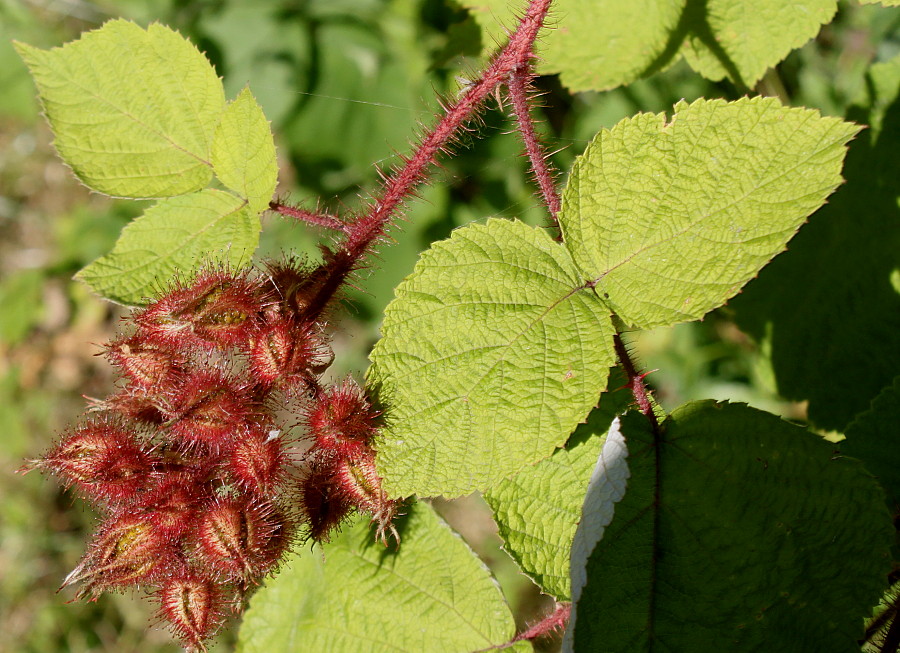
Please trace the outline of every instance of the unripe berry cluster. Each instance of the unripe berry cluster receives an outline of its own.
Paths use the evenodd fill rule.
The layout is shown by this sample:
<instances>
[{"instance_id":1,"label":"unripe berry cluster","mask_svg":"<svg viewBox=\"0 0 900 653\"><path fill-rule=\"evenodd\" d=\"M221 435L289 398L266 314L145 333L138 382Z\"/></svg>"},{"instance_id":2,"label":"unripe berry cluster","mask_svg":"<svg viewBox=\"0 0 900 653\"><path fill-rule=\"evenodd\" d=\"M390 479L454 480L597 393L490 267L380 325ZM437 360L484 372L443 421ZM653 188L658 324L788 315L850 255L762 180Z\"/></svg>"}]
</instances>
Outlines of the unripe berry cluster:
<instances>
[{"instance_id":1,"label":"unripe berry cluster","mask_svg":"<svg viewBox=\"0 0 900 653\"><path fill-rule=\"evenodd\" d=\"M237 273L211 268L176 286L127 320L129 332L105 346L105 354L122 376L121 388L106 399L93 402L89 418L66 434L36 465L53 472L98 508L103 518L84 557L63 584L83 583L77 597L94 597L104 591L149 587L159 604L159 615L188 646L203 651L203 642L215 632L229 610L240 611L246 593L275 568L296 539L324 540L354 509L370 514L384 541L398 504L383 496L371 446L378 416L360 387L350 380L329 388L319 378L334 358L314 310L307 310L322 277L321 270L308 271L289 263L270 263L266 269ZM287 437L278 415L287 407L298 407L309 440L305 453Z\"/></svg>"}]
</instances>

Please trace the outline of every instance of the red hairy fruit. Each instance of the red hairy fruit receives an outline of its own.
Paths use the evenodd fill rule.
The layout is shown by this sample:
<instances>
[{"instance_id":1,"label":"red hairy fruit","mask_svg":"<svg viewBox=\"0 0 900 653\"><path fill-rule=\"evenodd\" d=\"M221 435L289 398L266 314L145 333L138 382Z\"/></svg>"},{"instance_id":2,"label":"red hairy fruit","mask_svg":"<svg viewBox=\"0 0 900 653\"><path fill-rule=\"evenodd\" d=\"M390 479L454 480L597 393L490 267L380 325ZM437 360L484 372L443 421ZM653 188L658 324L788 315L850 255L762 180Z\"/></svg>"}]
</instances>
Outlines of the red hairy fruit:
<instances>
[{"instance_id":1,"label":"red hairy fruit","mask_svg":"<svg viewBox=\"0 0 900 653\"><path fill-rule=\"evenodd\" d=\"M306 415L306 423L318 449L327 455L331 455L341 458L357 459L370 453L369 443L377 432L376 421L380 413L373 409L366 398L364 392L353 379L347 377L341 385L330 388L316 398L315 402Z\"/></svg>"},{"instance_id":2,"label":"red hairy fruit","mask_svg":"<svg viewBox=\"0 0 900 653\"><path fill-rule=\"evenodd\" d=\"M271 503L236 500L218 500L203 511L197 529L197 537L200 551L210 570L218 576L230 579L250 581L271 571L277 564L290 541L290 527L287 521Z\"/></svg>"},{"instance_id":3,"label":"red hairy fruit","mask_svg":"<svg viewBox=\"0 0 900 653\"><path fill-rule=\"evenodd\" d=\"M301 513L307 525L307 537L317 542L328 542L330 533L338 527L348 516L353 507L335 483L333 468L329 466L314 466L301 483L299 495Z\"/></svg>"},{"instance_id":4,"label":"red hairy fruit","mask_svg":"<svg viewBox=\"0 0 900 653\"><path fill-rule=\"evenodd\" d=\"M139 335L148 335L157 340L179 347L229 348L245 342L258 325L262 313L268 301L259 281L246 274L234 274L226 271L209 270L199 273L189 285L177 286L145 309L135 314L134 319L140 330Z\"/></svg>"},{"instance_id":5,"label":"red hairy fruit","mask_svg":"<svg viewBox=\"0 0 900 653\"><path fill-rule=\"evenodd\" d=\"M158 591L159 609L159 616L169 622L171 630L189 646L197 650L206 651L203 641L211 636L220 626L223 619L225 600L222 590L215 582L190 572L168 579Z\"/></svg>"},{"instance_id":6,"label":"red hairy fruit","mask_svg":"<svg viewBox=\"0 0 900 653\"><path fill-rule=\"evenodd\" d=\"M66 484L75 486L83 494L91 498L109 501L122 501L130 499L145 489L151 474L161 461L140 439L132 430L112 422L92 421L81 426L68 434L38 462L38 466L47 468L62 478Z\"/></svg>"},{"instance_id":7,"label":"red hairy fruit","mask_svg":"<svg viewBox=\"0 0 900 653\"><path fill-rule=\"evenodd\" d=\"M146 493L144 499L138 507L151 525L158 536L170 542L177 542L190 532L198 516L198 510L206 498L212 495L213 489L198 482L203 476L191 478L185 472L160 476L156 485Z\"/></svg>"},{"instance_id":8,"label":"red hairy fruit","mask_svg":"<svg viewBox=\"0 0 900 653\"><path fill-rule=\"evenodd\" d=\"M108 411L115 413L124 418L148 425L160 425L166 421L170 396L166 389L152 388L143 388L139 386L129 386L103 400L89 400L91 412Z\"/></svg>"},{"instance_id":9,"label":"red hairy fruit","mask_svg":"<svg viewBox=\"0 0 900 653\"><path fill-rule=\"evenodd\" d=\"M244 431L249 423L260 417L261 408L252 400L246 387L220 370L198 370L188 375L175 390L169 410L171 422L170 431L176 440L190 446L200 444L215 450L230 444L236 434Z\"/></svg>"},{"instance_id":10,"label":"red hairy fruit","mask_svg":"<svg viewBox=\"0 0 900 653\"><path fill-rule=\"evenodd\" d=\"M250 364L254 380L264 386L278 386L287 391L304 391L309 388L310 382L323 372L333 361L333 353L320 331L314 324L296 324L293 320L278 317L262 328L253 340L250 351Z\"/></svg>"},{"instance_id":11,"label":"red hairy fruit","mask_svg":"<svg viewBox=\"0 0 900 653\"><path fill-rule=\"evenodd\" d=\"M285 446L278 430L254 426L237 436L227 456L227 468L237 485L258 495L267 495L283 484L286 472L286 463Z\"/></svg>"},{"instance_id":12,"label":"red hairy fruit","mask_svg":"<svg viewBox=\"0 0 900 653\"><path fill-rule=\"evenodd\" d=\"M153 343L151 339L133 336L114 341L107 346L105 354L109 361L121 370L124 377L134 384L144 388L162 384L166 385L172 383L185 364L183 357L175 350L164 343Z\"/></svg>"},{"instance_id":13,"label":"red hairy fruit","mask_svg":"<svg viewBox=\"0 0 900 653\"><path fill-rule=\"evenodd\" d=\"M164 575L177 558L177 553L171 542L156 531L151 522L145 515L126 514L107 519L101 527L81 562L67 577L62 587L80 581L85 583L76 597L96 596L104 591L120 589L152 581Z\"/></svg>"},{"instance_id":14,"label":"red hairy fruit","mask_svg":"<svg viewBox=\"0 0 900 653\"><path fill-rule=\"evenodd\" d=\"M397 534L391 523L397 513L399 502L388 499L383 490L381 480L377 473L374 463L374 456L353 461L345 459L337 462L334 472L335 479L340 492L359 511L370 515L377 528L377 537L386 543L387 532L392 532L397 539Z\"/></svg>"}]
</instances>

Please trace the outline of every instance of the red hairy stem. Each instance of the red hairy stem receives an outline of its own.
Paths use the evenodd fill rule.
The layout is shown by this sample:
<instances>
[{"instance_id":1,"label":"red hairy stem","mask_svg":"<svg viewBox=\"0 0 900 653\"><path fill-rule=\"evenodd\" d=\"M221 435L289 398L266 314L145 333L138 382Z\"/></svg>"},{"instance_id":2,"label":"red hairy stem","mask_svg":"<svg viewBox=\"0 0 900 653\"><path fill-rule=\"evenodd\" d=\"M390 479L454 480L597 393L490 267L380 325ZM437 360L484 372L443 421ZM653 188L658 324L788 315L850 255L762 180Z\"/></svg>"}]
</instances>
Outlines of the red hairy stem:
<instances>
[{"instance_id":1,"label":"red hairy stem","mask_svg":"<svg viewBox=\"0 0 900 653\"><path fill-rule=\"evenodd\" d=\"M345 232L347 231L348 225L337 218L327 214L318 213L295 207L292 207L276 201L272 201L268 204L270 209L282 215L296 219L310 224L335 230Z\"/></svg>"},{"instance_id":2,"label":"red hairy stem","mask_svg":"<svg viewBox=\"0 0 900 653\"><path fill-rule=\"evenodd\" d=\"M571 603L557 603L552 613L546 616L538 622L534 624L508 642L499 646L483 649L477 653L504 649L509 648L521 641L532 641L541 637L550 635L563 629L567 626L571 613Z\"/></svg>"},{"instance_id":3,"label":"red hairy stem","mask_svg":"<svg viewBox=\"0 0 900 653\"><path fill-rule=\"evenodd\" d=\"M649 392L644 382L645 374L639 373L625 346L620 334L616 333L614 337L614 348L628 378L628 385L634 397L640 411L651 423L654 433L659 433L659 423L651 402Z\"/></svg>"},{"instance_id":4,"label":"red hairy stem","mask_svg":"<svg viewBox=\"0 0 900 653\"><path fill-rule=\"evenodd\" d=\"M547 154L544 152L536 133L533 120L531 116L528 95L532 75L530 63L525 63L515 68L510 74L508 85L508 93L518 125L518 130L522 138L526 153L530 161L534 177L540 189L554 226L558 227L557 216L561 207L561 201L554 182L554 174L547 161Z\"/></svg>"},{"instance_id":5,"label":"red hairy stem","mask_svg":"<svg viewBox=\"0 0 900 653\"><path fill-rule=\"evenodd\" d=\"M427 170L441 150L445 147L499 85L505 82L513 71L530 60L535 39L544 22L552 0L530 0L529 5L517 28L504 48L495 56L479 79L469 86L462 98L447 108L445 114L433 129L424 136L414 153L401 168L387 178L380 192L363 215L347 225L347 238L336 251L327 253L326 260L329 270L329 275L308 307L307 316L314 317L321 313L340 286L368 252L375 241L382 236L403 201L413 193L417 185L424 181Z\"/></svg>"}]
</instances>

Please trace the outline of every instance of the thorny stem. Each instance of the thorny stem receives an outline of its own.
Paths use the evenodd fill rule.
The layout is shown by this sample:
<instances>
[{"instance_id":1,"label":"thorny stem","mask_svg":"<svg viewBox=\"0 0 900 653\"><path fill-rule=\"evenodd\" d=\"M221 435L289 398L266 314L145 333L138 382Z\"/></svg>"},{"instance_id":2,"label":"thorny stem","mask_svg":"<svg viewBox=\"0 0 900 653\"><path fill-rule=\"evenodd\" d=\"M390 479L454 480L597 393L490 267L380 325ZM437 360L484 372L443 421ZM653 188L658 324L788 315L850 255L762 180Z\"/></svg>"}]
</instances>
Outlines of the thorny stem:
<instances>
[{"instance_id":1,"label":"thorny stem","mask_svg":"<svg viewBox=\"0 0 900 653\"><path fill-rule=\"evenodd\" d=\"M557 603L552 613L551 613L521 633L517 635L511 640L501 645L481 650L478 653L505 649L513 646L520 641L532 641L541 637L550 635L566 627L570 617L571 611L571 603Z\"/></svg>"},{"instance_id":2,"label":"thorny stem","mask_svg":"<svg viewBox=\"0 0 900 653\"><path fill-rule=\"evenodd\" d=\"M634 397L640 412L645 415L652 427L654 434L659 434L660 426L651 402L649 392L644 381L645 374L639 373L625 346L620 334L616 333L614 337L614 348L628 379L628 385Z\"/></svg>"},{"instance_id":3,"label":"thorny stem","mask_svg":"<svg viewBox=\"0 0 900 653\"><path fill-rule=\"evenodd\" d=\"M558 227L557 215L561 207L561 201L554 182L554 175L548 163L536 133L533 120L530 114L530 108L528 100L528 91L532 75L530 65L526 63L515 68L510 74L508 85L508 91L518 125L518 130L523 141L526 152L531 164L533 174L542 194L553 222Z\"/></svg>"},{"instance_id":4,"label":"thorny stem","mask_svg":"<svg viewBox=\"0 0 900 653\"><path fill-rule=\"evenodd\" d=\"M425 135L411 157L406 159L404 165L386 178L380 193L369 205L368 209L354 221L347 224L345 241L334 251L326 252L326 258L329 274L307 309L308 317L314 317L321 313L335 293L370 250L374 242L382 237L402 204L425 179L427 170L434 160L497 87L506 81L516 68L527 64L532 55L535 38L545 19L552 0L531 0L522 19L506 45L492 60L480 78L470 86L463 97L447 108L444 115L433 129Z\"/></svg>"},{"instance_id":5,"label":"thorny stem","mask_svg":"<svg viewBox=\"0 0 900 653\"><path fill-rule=\"evenodd\" d=\"M276 201L272 201L268 204L270 209L284 216L289 217L311 224L339 231L346 232L348 225L332 215L318 213L295 207L292 207Z\"/></svg>"}]
</instances>

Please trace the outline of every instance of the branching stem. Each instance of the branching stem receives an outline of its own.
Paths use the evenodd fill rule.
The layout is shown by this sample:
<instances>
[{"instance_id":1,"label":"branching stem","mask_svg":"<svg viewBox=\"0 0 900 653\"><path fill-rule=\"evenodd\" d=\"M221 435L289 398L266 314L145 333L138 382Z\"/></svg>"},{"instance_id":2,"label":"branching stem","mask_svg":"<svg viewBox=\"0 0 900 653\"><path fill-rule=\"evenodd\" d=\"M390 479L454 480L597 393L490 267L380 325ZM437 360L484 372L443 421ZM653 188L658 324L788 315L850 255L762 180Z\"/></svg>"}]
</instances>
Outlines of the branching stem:
<instances>
[{"instance_id":1,"label":"branching stem","mask_svg":"<svg viewBox=\"0 0 900 653\"><path fill-rule=\"evenodd\" d=\"M318 213L295 207L292 207L276 201L269 202L270 209L282 215L302 221L310 224L343 232L347 232L347 224L338 219L337 217L326 214Z\"/></svg>"},{"instance_id":2,"label":"branching stem","mask_svg":"<svg viewBox=\"0 0 900 653\"><path fill-rule=\"evenodd\" d=\"M499 85L506 82L514 70L527 65L533 55L534 40L545 19L552 0L531 0L521 21L505 47L495 56L479 79L469 86L463 97L450 106L434 128L427 132L413 153L397 171L387 177L380 192L360 216L346 225L346 238L336 249L325 254L328 276L307 308L308 317L319 316L350 273L358 267L375 242L384 235L386 228L395 220L398 209L414 192L417 186L425 180L427 171L438 155Z\"/></svg>"}]
</instances>

